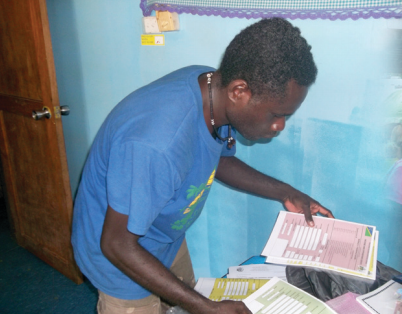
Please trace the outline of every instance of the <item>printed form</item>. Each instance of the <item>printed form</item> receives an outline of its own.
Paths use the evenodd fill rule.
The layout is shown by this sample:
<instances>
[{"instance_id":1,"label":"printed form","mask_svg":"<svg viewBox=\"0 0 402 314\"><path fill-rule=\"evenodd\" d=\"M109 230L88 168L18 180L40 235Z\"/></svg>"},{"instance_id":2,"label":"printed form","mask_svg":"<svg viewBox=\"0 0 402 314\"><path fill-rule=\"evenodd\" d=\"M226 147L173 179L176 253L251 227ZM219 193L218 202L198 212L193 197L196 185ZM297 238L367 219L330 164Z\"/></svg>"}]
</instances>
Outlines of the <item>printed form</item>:
<instances>
[{"instance_id":1,"label":"printed form","mask_svg":"<svg viewBox=\"0 0 402 314\"><path fill-rule=\"evenodd\" d=\"M261 255L266 256L266 262L273 263L297 266L309 266L333 270L371 279L375 278L375 271L376 267L373 267L373 258L375 264L377 251L374 243L378 244L378 234L375 227L367 225L354 223L340 220L314 216L315 227L310 227L307 225L303 214L292 213L281 211L276 222L270 237Z\"/></svg>"},{"instance_id":2,"label":"printed form","mask_svg":"<svg viewBox=\"0 0 402 314\"><path fill-rule=\"evenodd\" d=\"M268 264L251 264L249 265L231 266L227 275L225 276L228 278L243 278L266 279L270 279L274 277L280 278L282 280L287 281L286 274L286 266L282 265Z\"/></svg>"},{"instance_id":3,"label":"printed form","mask_svg":"<svg viewBox=\"0 0 402 314\"><path fill-rule=\"evenodd\" d=\"M214 301L232 300L239 301L244 299L256 291L265 284L269 280L265 279L239 279L217 278L199 278L196 285L194 289L201 294L207 298Z\"/></svg>"},{"instance_id":4,"label":"printed form","mask_svg":"<svg viewBox=\"0 0 402 314\"><path fill-rule=\"evenodd\" d=\"M251 295L243 300L245 304L253 314L331 314L337 314L323 302L300 289L297 288L277 278L273 278L261 288Z\"/></svg>"}]
</instances>

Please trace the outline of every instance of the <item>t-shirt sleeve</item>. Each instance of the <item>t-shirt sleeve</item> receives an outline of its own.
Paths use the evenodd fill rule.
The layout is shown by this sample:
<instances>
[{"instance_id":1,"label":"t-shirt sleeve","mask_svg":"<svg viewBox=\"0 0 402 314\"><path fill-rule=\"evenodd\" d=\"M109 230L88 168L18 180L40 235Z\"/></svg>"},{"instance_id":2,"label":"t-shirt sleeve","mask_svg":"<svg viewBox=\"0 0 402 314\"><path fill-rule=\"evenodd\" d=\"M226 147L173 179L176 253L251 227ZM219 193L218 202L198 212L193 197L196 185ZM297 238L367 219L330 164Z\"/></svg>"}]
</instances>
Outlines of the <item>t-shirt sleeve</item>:
<instances>
[{"instance_id":1,"label":"t-shirt sleeve","mask_svg":"<svg viewBox=\"0 0 402 314\"><path fill-rule=\"evenodd\" d=\"M127 229L131 232L140 235L144 235L160 212L174 195L175 187L179 184L177 174L173 165L166 157L163 153L141 143L126 143L112 148L109 158L108 169L106 179L108 203L115 211L129 216Z\"/></svg>"}]
</instances>

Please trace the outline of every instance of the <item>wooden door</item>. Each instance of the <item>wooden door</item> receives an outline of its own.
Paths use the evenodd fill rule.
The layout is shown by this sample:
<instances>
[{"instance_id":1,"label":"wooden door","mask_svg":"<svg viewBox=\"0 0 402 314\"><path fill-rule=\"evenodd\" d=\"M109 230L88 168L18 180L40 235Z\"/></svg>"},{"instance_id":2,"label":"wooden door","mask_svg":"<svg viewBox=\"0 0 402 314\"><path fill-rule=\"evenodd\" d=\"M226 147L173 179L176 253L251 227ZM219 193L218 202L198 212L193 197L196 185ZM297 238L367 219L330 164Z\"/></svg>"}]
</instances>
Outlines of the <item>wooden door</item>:
<instances>
[{"instance_id":1,"label":"wooden door","mask_svg":"<svg viewBox=\"0 0 402 314\"><path fill-rule=\"evenodd\" d=\"M52 49L45 0L0 0L0 150L7 200L9 218L18 243L75 282L82 283L82 276L74 260L70 241L72 213L72 200L67 165ZM32 116L32 112L46 108L52 116L35 121Z\"/></svg>"}]
</instances>

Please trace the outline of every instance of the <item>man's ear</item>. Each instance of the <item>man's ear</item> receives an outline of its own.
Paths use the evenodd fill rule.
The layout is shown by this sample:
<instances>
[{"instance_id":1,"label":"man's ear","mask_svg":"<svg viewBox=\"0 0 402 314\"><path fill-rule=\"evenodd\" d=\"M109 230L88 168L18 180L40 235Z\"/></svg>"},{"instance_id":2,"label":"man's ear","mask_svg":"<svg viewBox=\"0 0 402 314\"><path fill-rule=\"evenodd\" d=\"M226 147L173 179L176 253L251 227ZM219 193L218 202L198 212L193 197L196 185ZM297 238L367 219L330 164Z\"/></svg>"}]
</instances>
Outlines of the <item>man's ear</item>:
<instances>
[{"instance_id":1,"label":"man's ear","mask_svg":"<svg viewBox=\"0 0 402 314\"><path fill-rule=\"evenodd\" d=\"M232 103L238 106L243 106L247 104L251 98L251 91L249 88L248 83L243 80L239 79L231 82L228 86L227 90L228 94L228 98L230 99Z\"/></svg>"}]
</instances>

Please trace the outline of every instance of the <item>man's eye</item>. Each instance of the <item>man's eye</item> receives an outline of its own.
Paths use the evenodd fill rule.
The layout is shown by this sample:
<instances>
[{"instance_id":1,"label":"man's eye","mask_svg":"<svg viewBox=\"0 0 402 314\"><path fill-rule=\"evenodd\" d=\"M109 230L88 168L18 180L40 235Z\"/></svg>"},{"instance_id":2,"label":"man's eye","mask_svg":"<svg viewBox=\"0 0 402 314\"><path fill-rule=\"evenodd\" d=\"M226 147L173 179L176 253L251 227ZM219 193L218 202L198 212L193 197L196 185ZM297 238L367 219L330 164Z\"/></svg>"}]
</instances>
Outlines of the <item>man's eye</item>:
<instances>
[{"instance_id":1,"label":"man's eye","mask_svg":"<svg viewBox=\"0 0 402 314\"><path fill-rule=\"evenodd\" d=\"M274 114L272 115L276 118L285 118L285 120L287 120L293 115L289 114Z\"/></svg>"}]
</instances>

